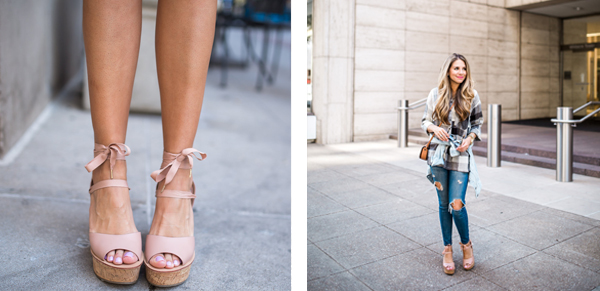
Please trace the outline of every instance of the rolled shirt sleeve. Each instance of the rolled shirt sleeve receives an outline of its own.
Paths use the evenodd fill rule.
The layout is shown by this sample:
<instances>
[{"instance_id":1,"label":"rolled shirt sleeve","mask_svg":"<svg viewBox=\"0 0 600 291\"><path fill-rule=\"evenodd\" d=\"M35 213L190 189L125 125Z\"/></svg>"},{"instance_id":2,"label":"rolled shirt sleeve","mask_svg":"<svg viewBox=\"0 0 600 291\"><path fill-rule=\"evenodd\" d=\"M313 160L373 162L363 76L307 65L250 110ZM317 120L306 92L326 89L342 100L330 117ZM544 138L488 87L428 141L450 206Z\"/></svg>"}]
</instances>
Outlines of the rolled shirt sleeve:
<instances>
[{"instance_id":1,"label":"rolled shirt sleeve","mask_svg":"<svg viewBox=\"0 0 600 291\"><path fill-rule=\"evenodd\" d=\"M426 132L424 133L428 134L430 133L426 130L429 126L434 124L433 121L433 112L436 104L437 98L437 88L433 88L430 92L427 98L426 106L425 107L425 111L422 120L422 129Z\"/></svg>"},{"instance_id":2,"label":"rolled shirt sleeve","mask_svg":"<svg viewBox=\"0 0 600 291\"><path fill-rule=\"evenodd\" d=\"M482 112L482 108L480 98L476 90L475 92L475 96L472 101L471 107L470 120L470 128L467 134L473 133L477 134L476 135L475 141L480 141L481 127L484 121Z\"/></svg>"}]
</instances>

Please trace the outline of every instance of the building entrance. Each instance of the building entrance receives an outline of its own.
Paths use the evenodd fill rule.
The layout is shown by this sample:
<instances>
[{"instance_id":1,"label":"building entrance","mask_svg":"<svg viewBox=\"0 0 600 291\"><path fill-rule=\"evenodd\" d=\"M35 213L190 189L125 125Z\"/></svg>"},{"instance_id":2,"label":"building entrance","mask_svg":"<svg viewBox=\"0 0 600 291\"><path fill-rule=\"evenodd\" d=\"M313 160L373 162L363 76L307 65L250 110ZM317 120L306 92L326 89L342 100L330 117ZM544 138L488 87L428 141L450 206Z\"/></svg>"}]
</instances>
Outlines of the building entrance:
<instances>
[{"instance_id":1,"label":"building entrance","mask_svg":"<svg viewBox=\"0 0 600 291\"><path fill-rule=\"evenodd\" d=\"M563 45L561 45L561 58L562 62L561 66L562 70L561 74L562 84L562 106L568 106L576 108L590 101L600 101L600 16L587 17L574 19L568 19L563 21ZM579 117L587 114L598 108L598 105L592 106L575 114ZM593 118L600 119L600 113Z\"/></svg>"}]
</instances>

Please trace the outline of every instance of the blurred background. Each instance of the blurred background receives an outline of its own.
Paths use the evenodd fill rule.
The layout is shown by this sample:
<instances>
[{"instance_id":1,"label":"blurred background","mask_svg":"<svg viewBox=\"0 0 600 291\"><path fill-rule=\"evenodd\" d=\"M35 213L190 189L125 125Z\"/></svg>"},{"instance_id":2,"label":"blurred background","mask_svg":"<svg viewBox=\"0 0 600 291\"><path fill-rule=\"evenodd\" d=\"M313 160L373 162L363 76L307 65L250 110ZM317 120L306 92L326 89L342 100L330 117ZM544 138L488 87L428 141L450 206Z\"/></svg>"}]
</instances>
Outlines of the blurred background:
<instances>
[{"instance_id":1,"label":"blurred background","mask_svg":"<svg viewBox=\"0 0 600 291\"><path fill-rule=\"evenodd\" d=\"M194 207L196 246L196 257L190 277L182 287L197 290L290 290L291 236L290 219L290 126L290 1L219 0L214 45L207 79L203 108L193 147L208 154L207 160L195 163L193 174L197 192ZM46 290L99 289L116 287L99 281L93 273L88 241L89 175L83 166L93 158L93 136L89 105L82 28L82 0L16 1L0 0L0 206L0 255L3 261L20 261L17 267L0 269L0 290L42 289ZM162 157L162 132L154 44L157 1L143 0L141 43L126 142L133 152L127 157L130 195L136 226L144 237L148 232L153 215L155 183L149 175L160 166ZM129 289L149 289L142 271L140 280Z\"/></svg>"}]
</instances>

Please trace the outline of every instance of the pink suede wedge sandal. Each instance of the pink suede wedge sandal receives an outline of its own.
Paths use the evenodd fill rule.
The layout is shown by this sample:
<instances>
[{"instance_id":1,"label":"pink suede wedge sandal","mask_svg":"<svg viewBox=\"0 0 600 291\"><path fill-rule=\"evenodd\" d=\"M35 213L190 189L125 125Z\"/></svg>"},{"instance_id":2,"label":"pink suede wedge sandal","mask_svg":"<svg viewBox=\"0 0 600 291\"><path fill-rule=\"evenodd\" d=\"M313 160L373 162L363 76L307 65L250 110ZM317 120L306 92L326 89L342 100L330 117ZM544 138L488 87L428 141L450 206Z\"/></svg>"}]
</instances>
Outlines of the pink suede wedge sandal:
<instances>
[{"instance_id":1,"label":"pink suede wedge sandal","mask_svg":"<svg viewBox=\"0 0 600 291\"><path fill-rule=\"evenodd\" d=\"M179 285L186 281L189 276L190 268L195 256L195 240L194 236L184 237L169 237L154 235L147 235L146 241L144 262L146 266L146 277L149 283L158 287L170 287ZM156 197L166 197L184 199L191 199L190 207L193 207L195 197L195 184L192 182L191 190L187 191L173 190L165 189L166 185L170 183L179 169L185 170L189 169L191 178L194 157L201 161L206 158L206 154L192 148L187 148L178 154L174 154L166 152L163 153L163 161L160 169L152 173L151 176L157 183L165 180L164 186L159 190L157 184ZM169 253L178 256L181 260L181 265L170 269L153 267L148 261L154 256L161 253ZM199 153L200 157L196 157L195 153Z\"/></svg>"},{"instance_id":2,"label":"pink suede wedge sandal","mask_svg":"<svg viewBox=\"0 0 600 291\"><path fill-rule=\"evenodd\" d=\"M142 248L141 233L139 232L117 235L89 232L89 239L91 247L90 249L93 259L93 268L96 275L102 280L110 283L119 284L133 284L138 280L140 269L142 262L141 258L143 257ZM94 150L94 159L85 166L89 173L109 159L110 164L111 174L111 179L97 182L94 184L92 179L89 191L90 195L97 190L108 187L120 187L129 188L126 180L112 179L112 170L117 160L125 160L125 156L130 155L130 149L125 144L119 143L113 143L108 146L109 147L96 143ZM103 259L109 252L118 249L122 249L132 252L137 256L139 260L132 264L127 264L117 265L109 262Z\"/></svg>"}]
</instances>

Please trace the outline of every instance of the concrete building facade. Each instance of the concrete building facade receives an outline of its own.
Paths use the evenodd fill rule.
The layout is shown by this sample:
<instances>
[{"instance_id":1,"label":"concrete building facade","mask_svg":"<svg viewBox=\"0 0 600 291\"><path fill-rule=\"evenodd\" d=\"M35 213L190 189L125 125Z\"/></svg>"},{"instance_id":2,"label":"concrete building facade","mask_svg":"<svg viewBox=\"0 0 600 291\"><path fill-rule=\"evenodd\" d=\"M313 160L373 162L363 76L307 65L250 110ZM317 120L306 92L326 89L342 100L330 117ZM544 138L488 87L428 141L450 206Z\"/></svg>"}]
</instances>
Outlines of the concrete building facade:
<instances>
[{"instance_id":1,"label":"concrete building facade","mask_svg":"<svg viewBox=\"0 0 600 291\"><path fill-rule=\"evenodd\" d=\"M323 144L385 139L397 131L397 100L406 99L411 103L427 97L428 92L436 86L440 68L445 59L453 52L464 54L471 64L471 72L486 115L487 104L502 104L502 121L555 117L557 106L578 106L584 103L586 98L573 98L561 86L561 63L565 70L572 65L570 60L561 61L561 45L568 43L584 43L589 40L581 23L571 23L556 12L543 12L552 9L560 11L575 5L583 5L588 10L577 15L593 14L598 5L587 1L573 1L491 0L389 0L379 1L357 0L313 0L312 24L313 59L312 76L312 110L317 118L317 142ZM419 127L423 112L422 108L410 112L409 128Z\"/></svg>"},{"instance_id":2,"label":"concrete building facade","mask_svg":"<svg viewBox=\"0 0 600 291\"><path fill-rule=\"evenodd\" d=\"M58 92L62 89L73 76L80 72L83 59L83 41L81 24L82 18L82 0L22 1L0 1L0 160L12 148Z\"/></svg>"}]
</instances>

